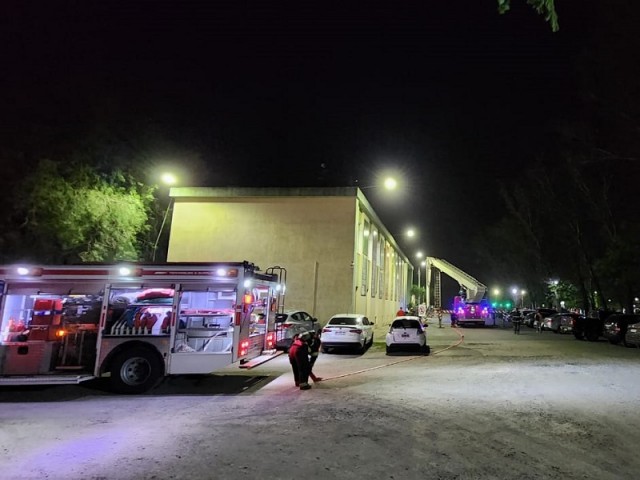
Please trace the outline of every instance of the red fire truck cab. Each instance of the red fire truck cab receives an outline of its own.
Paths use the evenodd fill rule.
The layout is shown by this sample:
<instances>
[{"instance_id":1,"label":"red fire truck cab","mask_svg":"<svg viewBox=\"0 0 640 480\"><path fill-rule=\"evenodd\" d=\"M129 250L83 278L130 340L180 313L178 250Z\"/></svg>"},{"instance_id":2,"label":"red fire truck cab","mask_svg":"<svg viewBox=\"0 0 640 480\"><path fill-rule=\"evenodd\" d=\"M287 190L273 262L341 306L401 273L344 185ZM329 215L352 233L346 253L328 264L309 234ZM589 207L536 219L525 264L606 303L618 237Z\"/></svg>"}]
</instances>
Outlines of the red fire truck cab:
<instances>
[{"instance_id":1,"label":"red fire truck cab","mask_svg":"<svg viewBox=\"0 0 640 480\"><path fill-rule=\"evenodd\" d=\"M122 393L138 393L148 390L164 375L209 373L236 362L242 364L260 355L275 353L275 317L282 289L277 275L261 273L254 264L245 262L144 265L19 266L0 266L0 385L73 384L99 377L110 377L111 388Z\"/></svg>"}]
</instances>

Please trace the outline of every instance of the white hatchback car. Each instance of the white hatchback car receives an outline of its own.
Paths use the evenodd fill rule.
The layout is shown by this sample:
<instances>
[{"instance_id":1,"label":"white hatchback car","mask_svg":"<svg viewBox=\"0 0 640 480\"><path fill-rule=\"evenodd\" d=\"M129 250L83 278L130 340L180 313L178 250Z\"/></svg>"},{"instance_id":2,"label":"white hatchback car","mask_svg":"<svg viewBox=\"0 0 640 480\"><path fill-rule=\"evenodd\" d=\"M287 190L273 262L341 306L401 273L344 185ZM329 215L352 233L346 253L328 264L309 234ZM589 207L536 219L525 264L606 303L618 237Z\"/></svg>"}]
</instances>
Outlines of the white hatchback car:
<instances>
[{"instance_id":1,"label":"white hatchback car","mask_svg":"<svg viewBox=\"0 0 640 480\"><path fill-rule=\"evenodd\" d=\"M390 329L386 336L386 354L396 351L417 351L427 356L430 352L430 348L427 342L427 337L425 329L426 325L422 324L420 317L414 316L401 316L395 318L390 327Z\"/></svg>"},{"instance_id":2,"label":"white hatchback car","mask_svg":"<svg viewBox=\"0 0 640 480\"><path fill-rule=\"evenodd\" d=\"M374 323L369 321L366 316L358 314L337 314L332 317L322 330L321 339L321 348L323 353L327 353L330 349L337 348L357 348L361 353L373 343L373 328Z\"/></svg>"}]
</instances>

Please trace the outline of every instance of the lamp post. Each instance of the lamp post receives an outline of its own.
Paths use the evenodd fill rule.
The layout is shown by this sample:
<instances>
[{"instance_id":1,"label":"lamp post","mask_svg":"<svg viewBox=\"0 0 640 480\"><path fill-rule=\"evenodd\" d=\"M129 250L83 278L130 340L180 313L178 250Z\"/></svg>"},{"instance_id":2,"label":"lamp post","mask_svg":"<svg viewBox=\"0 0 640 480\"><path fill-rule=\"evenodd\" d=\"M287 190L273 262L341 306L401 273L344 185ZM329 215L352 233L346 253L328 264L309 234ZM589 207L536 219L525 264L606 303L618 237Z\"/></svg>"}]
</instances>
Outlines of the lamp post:
<instances>
[{"instance_id":1,"label":"lamp post","mask_svg":"<svg viewBox=\"0 0 640 480\"><path fill-rule=\"evenodd\" d=\"M152 257L152 261L155 262L158 245L164 229L168 216L170 210L173 204L173 199L170 200L165 210L163 218L157 237L153 246ZM166 172L161 175L162 182L168 186L173 185L177 182L177 178L172 173Z\"/></svg>"},{"instance_id":2,"label":"lamp post","mask_svg":"<svg viewBox=\"0 0 640 480\"><path fill-rule=\"evenodd\" d=\"M551 281L551 283L554 295L556 309L557 308L559 311L560 307L560 303L559 299L558 290L559 280L555 279Z\"/></svg>"},{"instance_id":3,"label":"lamp post","mask_svg":"<svg viewBox=\"0 0 640 480\"><path fill-rule=\"evenodd\" d=\"M521 295L521 308L524 308L524 297L526 293L525 289L520 291Z\"/></svg>"},{"instance_id":4,"label":"lamp post","mask_svg":"<svg viewBox=\"0 0 640 480\"><path fill-rule=\"evenodd\" d=\"M418 265L418 305L422 304L421 303L421 264L423 264L426 262L419 262ZM420 259L423 258L423 253L420 251L416 253L416 258Z\"/></svg>"},{"instance_id":5,"label":"lamp post","mask_svg":"<svg viewBox=\"0 0 640 480\"><path fill-rule=\"evenodd\" d=\"M419 302L419 307L422 303L422 297L421 299L422 292L422 288L419 280L419 297L420 301ZM419 266L418 268L419 278L420 276L420 269L423 267L427 268L426 267L426 261L422 261ZM426 283L427 279L426 274L426 270L425 273L425 291L426 289Z\"/></svg>"}]
</instances>

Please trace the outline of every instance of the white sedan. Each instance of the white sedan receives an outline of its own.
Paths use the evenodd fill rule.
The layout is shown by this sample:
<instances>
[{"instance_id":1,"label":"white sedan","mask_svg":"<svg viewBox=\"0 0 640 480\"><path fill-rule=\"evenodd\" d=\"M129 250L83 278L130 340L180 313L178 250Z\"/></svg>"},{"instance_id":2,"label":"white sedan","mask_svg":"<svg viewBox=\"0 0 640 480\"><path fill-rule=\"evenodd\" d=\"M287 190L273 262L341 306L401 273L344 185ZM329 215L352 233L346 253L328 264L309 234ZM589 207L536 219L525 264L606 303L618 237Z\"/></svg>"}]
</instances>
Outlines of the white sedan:
<instances>
[{"instance_id":1,"label":"white sedan","mask_svg":"<svg viewBox=\"0 0 640 480\"><path fill-rule=\"evenodd\" d=\"M322 330L321 339L321 348L323 353L327 353L330 349L337 348L355 348L362 352L373 343L373 322L370 322L366 316L358 314L339 314L332 317Z\"/></svg>"},{"instance_id":2,"label":"white sedan","mask_svg":"<svg viewBox=\"0 0 640 480\"><path fill-rule=\"evenodd\" d=\"M396 351L417 351L425 355L430 354L430 348L427 342L427 337L425 329L427 325L423 325L420 318L416 316L401 316L395 318L390 327L390 329L386 336L386 354Z\"/></svg>"}]
</instances>

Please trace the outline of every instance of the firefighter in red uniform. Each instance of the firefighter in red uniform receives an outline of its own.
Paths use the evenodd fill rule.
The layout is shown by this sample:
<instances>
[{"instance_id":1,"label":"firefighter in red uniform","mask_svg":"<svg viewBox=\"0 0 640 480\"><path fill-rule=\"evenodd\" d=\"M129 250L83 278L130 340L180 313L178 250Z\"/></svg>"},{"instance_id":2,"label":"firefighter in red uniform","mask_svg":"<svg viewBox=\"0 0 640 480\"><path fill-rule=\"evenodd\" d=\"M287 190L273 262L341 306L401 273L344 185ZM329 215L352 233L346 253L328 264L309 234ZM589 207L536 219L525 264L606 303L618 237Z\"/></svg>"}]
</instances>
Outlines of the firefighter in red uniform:
<instances>
[{"instance_id":1,"label":"firefighter in red uniform","mask_svg":"<svg viewBox=\"0 0 640 480\"><path fill-rule=\"evenodd\" d=\"M309 371L309 375L313 382L318 382L322 380L322 378L315 375L312 370L315 363L319 355L321 344L320 333L312 331L308 342L310 354Z\"/></svg>"},{"instance_id":2,"label":"firefighter in red uniform","mask_svg":"<svg viewBox=\"0 0 640 480\"><path fill-rule=\"evenodd\" d=\"M292 367L295 383L301 390L306 390L311 388L308 382L310 369L309 354L309 348L307 342L310 337L308 331L302 331L295 336L292 344L289 350L289 359Z\"/></svg>"}]
</instances>

